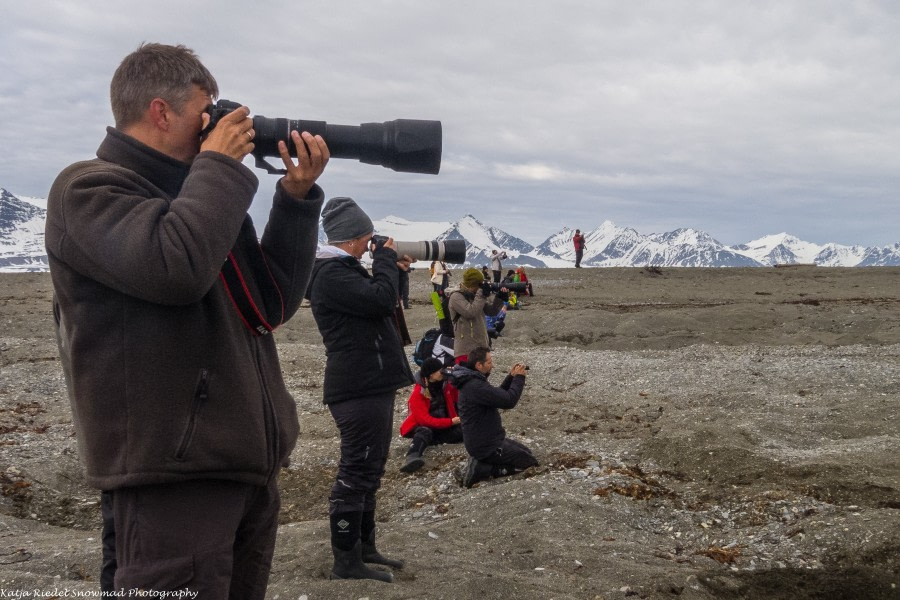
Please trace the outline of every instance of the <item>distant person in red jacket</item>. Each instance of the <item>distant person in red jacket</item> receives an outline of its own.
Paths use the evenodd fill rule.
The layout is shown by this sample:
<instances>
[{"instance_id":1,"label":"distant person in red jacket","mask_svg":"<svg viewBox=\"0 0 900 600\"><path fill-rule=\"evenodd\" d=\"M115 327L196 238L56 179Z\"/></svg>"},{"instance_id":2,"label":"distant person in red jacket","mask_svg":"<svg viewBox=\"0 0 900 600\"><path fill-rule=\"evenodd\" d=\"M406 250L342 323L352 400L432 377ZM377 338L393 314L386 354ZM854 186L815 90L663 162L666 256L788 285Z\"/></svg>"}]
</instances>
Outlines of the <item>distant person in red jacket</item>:
<instances>
[{"instance_id":1,"label":"distant person in red jacket","mask_svg":"<svg viewBox=\"0 0 900 600\"><path fill-rule=\"evenodd\" d=\"M463 439L457 408L458 390L444 379L442 371L444 365L439 359L431 357L425 360L420 371L416 377L416 384L408 400L409 415L401 425L400 432L402 437L413 438L403 466L399 470L408 473L414 472L424 466L423 453L428 446L449 443L461 443Z\"/></svg>"},{"instance_id":2,"label":"distant person in red jacket","mask_svg":"<svg viewBox=\"0 0 900 600\"><path fill-rule=\"evenodd\" d=\"M581 268L581 262L583 254L585 247L585 238L581 233L579 229L576 229L572 240L576 253L576 257L575 268Z\"/></svg>"}]
</instances>

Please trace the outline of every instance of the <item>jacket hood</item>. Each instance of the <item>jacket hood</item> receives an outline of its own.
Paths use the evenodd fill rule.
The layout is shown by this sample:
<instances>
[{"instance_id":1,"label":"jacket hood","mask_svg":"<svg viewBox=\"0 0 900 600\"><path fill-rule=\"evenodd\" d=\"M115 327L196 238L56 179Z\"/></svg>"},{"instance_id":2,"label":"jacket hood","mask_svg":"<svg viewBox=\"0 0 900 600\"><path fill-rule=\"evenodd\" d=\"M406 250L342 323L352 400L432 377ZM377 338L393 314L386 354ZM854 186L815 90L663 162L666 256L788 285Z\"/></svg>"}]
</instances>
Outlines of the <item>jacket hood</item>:
<instances>
[{"instance_id":1,"label":"jacket hood","mask_svg":"<svg viewBox=\"0 0 900 600\"><path fill-rule=\"evenodd\" d=\"M337 247L330 245L325 245L317 250L316 259L324 259L352 257L350 254Z\"/></svg>"},{"instance_id":2,"label":"jacket hood","mask_svg":"<svg viewBox=\"0 0 900 600\"><path fill-rule=\"evenodd\" d=\"M427 383L425 383L421 375L421 370L415 370L414 373L414 383L417 384L424 389L427 389Z\"/></svg>"},{"instance_id":3,"label":"jacket hood","mask_svg":"<svg viewBox=\"0 0 900 600\"><path fill-rule=\"evenodd\" d=\"M462 388L468 383L476 379L487 380L486 376L480 372L472 369L463 365L457 365L452 370L449 376L457 388Z\"/></svg>"}]
</instances>

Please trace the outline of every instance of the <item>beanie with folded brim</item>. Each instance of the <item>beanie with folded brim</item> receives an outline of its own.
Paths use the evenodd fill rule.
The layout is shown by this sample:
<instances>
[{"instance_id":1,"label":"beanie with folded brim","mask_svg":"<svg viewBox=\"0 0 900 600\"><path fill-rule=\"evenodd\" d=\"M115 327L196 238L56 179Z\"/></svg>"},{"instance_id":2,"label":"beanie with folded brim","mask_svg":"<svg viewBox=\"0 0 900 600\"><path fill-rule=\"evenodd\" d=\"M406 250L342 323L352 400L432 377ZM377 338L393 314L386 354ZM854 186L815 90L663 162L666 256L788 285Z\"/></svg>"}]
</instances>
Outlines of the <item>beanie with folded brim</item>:
<instances>
[{"instance_id":1,"label":"beanie with folded brim","mask_svg":"<svg viewBox=\"0 0 900 600\"><path fill-rule=\"evenodd\" d=\"M352 198L346 197L335 197L328 201L322 211L322 225L329 244L341 243L370 234L374 231L373 223L366 213L358 206Z\"/></svg>"},{"instance_id":2,"label":"beanie with folded brim","mask_svg":"<svg viewBox=\"0 0 900 600\"><path fill-rule=\"evenodd\" d=\"M465 287L472 288L480 286L484 280L484 275L482 271L476 268L469 268L464 272L462 282Z\"/></svg>"}]
</instances>

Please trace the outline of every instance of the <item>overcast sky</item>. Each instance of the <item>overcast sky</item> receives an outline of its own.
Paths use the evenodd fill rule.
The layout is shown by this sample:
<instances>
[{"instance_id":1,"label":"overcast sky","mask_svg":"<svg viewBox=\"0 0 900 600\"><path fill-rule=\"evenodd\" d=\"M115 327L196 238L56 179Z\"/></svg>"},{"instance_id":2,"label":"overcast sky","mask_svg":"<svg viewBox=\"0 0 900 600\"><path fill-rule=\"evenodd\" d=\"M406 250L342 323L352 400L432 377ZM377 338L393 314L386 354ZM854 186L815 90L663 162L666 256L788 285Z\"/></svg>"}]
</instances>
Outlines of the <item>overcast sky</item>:
<instances>
[{"instance_id":1,"label":"overcast sky","mask_svg":"<svg viewBox=\"0 0 900 600\"><path fill-rule=\"evenodd\" d=\"M352 124L401 118L434 119L443 123L443 162L439 176L405 174L351 160L333 159L321 181L327 196L352 195L375 220L394 213L412 220L456 220L467 213L536 244L565 226L589 231L607 219L645 234L693 226L730 245L785 231L814 243L884 245L900 241L900 25L900 2L811 0L766 2L686 1L455 1L404 0L207 2L177 0L85 2L31 0L4 4L0 49L0 106L5 116L0 132L0 186L20 195L45 197L58 170L76 160L92 157L111 120L108 83L120 60L144 41L182 43L194 49L216 77L222 97L246 103L255 114ZM251 211L261 230L276 177L257 170L261 191Z\"/></svg>"}]
</instances>

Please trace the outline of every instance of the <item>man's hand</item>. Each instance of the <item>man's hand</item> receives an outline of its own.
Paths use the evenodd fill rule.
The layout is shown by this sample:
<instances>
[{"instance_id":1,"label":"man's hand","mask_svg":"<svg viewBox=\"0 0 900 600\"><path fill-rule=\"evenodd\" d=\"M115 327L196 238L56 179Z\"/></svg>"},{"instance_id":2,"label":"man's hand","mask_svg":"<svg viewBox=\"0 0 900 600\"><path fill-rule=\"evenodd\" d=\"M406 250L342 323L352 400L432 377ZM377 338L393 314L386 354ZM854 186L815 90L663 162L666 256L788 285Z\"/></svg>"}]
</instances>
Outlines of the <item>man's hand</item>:
<instances>
[{"instance_id":1,"label":"man's hand","mask_svg":"<svg viewBox=\"0 0 900 600\"><path fill-rule=\"evenodd\" d=\"M288 151L287 144L283 141L278 141L278 149L287 173L281 180L283 189L294 198L304 199L318 178L323 172L330 157L330 151L321 135L314 136L306 131L301 134L296 131L291 131L291 138L296 148L297 165L293 160Z\"/></svg>"},{"instance_id":2,"label":"man's hand","mask_svg":"<svg viewBox=\"0 0 900 600\"><path fill-rule=\"evenodd\" d=\"M453 425L457 425L461 423L460 417L457 416L452 418L452 423Z\"/></svg>"},{"instance_id":3,"label":"man's hand","mask_svg":"<svg viewBox=\"0 0 900 600\"><path fill-rule=\"evenodd\" d=\"M220 119L201 144L200 151L213 151L223 154L240 161L254 149L253 139L255 135L253 128L253 122L249 115L249 108L241 106ZM208 113L202 113L202 128L205 129L211 119Z\"/></svg>"},{"instance_id":4,"label":"man's hand","mask_svg":"<svg viewBox=\"0 0 900 600\"><path fill-rule=\"evenodd\" d=\"M404 271L409 271L412 263L417 261L408 255L404 255L398 258L397 264L398 268Z\"/></svg>"},{"instance_id":5,"label":"man's hand","mask_svg":"<svg viewBox=\"0 0 900 600\"><path fill-rule=\"evenodd\" d=\"M526 376L526 366L522 363L517 363L510 369L509 374L513 376L521 375L522 377Z\"/></svg>"}]
</instances>

